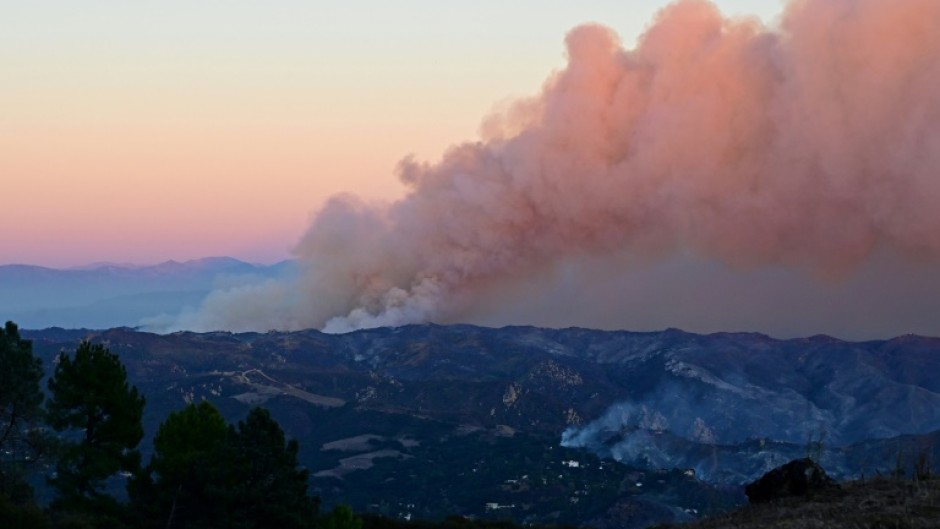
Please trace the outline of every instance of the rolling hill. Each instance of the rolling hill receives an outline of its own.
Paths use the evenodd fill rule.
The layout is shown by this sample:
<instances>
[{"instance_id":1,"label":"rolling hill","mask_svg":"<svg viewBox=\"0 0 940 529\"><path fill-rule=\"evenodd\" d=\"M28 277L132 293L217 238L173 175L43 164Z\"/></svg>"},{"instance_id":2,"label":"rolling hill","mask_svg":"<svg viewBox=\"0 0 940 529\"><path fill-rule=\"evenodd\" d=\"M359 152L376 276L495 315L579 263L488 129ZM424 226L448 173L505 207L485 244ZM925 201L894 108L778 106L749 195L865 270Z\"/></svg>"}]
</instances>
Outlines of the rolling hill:
<instances>
[{"instance_id":1,"label":"rolling hill","mask_svg":"<svg viewBox=\"0 0 940 529\"><path fill-rule=\"evenodd\" d=\"M814 451L830 474L843 479L892 472L898 464L910 466L921 453L937 459L940 421L940 339L912 336L872 342L846 342L823 336L783 341L748 333L700 335L674 330L643 333L521 327L494 329L470 326L417 325L332 335L314 331L254 333L179 333L160 335L120 328L103 331L52 329L24 332L49 367L60 351L73 349L82 338L102 343L121 356L132 382L148 397L144 424L149 436L168 413L194 400L209 399L231 420L241 418L252 405L268 407L289 434L301 442L301 462L311 470L311 487L328 502L347 502L358 510L403 517L430 518L456 514L540 523L571 523L599 527L645 527L654 523L689 520L743 503L742 485L784 461Z\"/></svg>"}]
</instances>

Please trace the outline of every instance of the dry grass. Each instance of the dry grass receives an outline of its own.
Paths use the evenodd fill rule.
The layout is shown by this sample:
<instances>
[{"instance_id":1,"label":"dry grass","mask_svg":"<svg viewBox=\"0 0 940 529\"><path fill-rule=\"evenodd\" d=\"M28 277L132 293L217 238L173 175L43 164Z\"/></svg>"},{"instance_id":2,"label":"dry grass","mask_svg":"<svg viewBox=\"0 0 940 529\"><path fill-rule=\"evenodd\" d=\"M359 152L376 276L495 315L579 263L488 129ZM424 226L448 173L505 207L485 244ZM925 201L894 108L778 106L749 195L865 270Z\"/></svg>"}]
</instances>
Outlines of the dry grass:
<instances>
[{"instance_id":1,"label":"dry grass","mask_svg":"<svg viewBox=\"0 0 940 529\"><path fill-rule=\"evenodd\" d=\"M881 478L865 482L854 482L842 484L841 490L829 492L806 498L790 498L767 504L749 506L721 516L673 527L677 529L905 529L931 529L940 528L940 480L913 481L888 478Z\"/></svg>"}]
</instances>

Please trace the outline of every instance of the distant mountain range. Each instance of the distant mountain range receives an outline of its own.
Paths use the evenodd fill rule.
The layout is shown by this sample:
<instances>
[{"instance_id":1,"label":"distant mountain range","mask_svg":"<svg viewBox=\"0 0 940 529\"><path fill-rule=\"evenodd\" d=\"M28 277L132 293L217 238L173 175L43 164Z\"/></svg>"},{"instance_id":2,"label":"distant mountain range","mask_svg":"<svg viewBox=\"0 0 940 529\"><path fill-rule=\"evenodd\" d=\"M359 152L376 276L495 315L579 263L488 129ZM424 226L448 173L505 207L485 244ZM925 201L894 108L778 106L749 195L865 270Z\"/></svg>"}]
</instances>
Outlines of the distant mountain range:
<instances>
[{"instance_id":1,"label":"distant mountain range","mask_svg":"<svg viewBox=\"0 0 940 529\"><path fill-rule=\"evenodd\" d=\"M328 502L348 502L358 510L418 518L460 514L539 523L573 523L598 527L643 527L659 522L691 519L742 502L741 485L789 459L814 455L830 473L842 479L908 469L922 456L937 462L940 449L940 339L916 336L865 342L847 342L824 336L782 341L754 333L693 334L677 330L644 333L522 327L494 329L463 325L419 325L331 335L316 331L251 333L179 333L160 335L124 329L101 331L54 329L24 332L49 367L58 352L74 348L83 337L105 344L123 358L131 379L147 397L145 424L149 437L167 414L194 400L209 399L231 420L242 418L250 406L263 404L301 445L301 462L311 470L311 487Z\"/></svg>"},{"instance_id":2,"label":"distant mountain range","mask_svg":"<svg viewBox=\"0 0 940 529\"><path fill-rule=\"evenodd\" d=\"M286 261L271 265L256 265L226 257L217 257L181 262L171 261L149 266L138 266L106 263L71 269L58 269L27 265L0 265L0 319L16 321L22 328L39 328L52 327L104 329L123 326L137 326L142 319L165 314L176 315L187 307L197 307L207 294L217 286L281 276L291 273L293 262Z\"/></svg>"}]
</instances>

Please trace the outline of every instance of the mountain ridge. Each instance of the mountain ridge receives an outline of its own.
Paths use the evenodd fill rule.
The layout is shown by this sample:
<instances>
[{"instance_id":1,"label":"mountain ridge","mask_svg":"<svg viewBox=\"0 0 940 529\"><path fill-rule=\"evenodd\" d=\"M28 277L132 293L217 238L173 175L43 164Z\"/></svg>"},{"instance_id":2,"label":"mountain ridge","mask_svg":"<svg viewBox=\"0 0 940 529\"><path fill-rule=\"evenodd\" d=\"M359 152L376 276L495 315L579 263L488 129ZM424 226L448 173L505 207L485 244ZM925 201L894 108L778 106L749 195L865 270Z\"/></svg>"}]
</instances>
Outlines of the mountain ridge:
<instances>
[{"instance_id":1,"label":"mountain ridge","mask_svg":"<svg viewBox=\"0 0 940 529\"><path fill-rule=\"evenodd\" d=\"M782 463L816 450L825 469L841 480L893 472L899 464L912 467L921 451L940 458L940 343L940 338L903 336L887 340L852 342L823 337L778 340L758 333L694 334L673 329L657 332L610 331L426 324L329 334L315 330L236 333L230 332L156 334L125 328L90 331L55 329L22 331L48 366L84 338L105 345L123 359L130 380L146 395L145 429L150 437L164 416L190 402L208 399L232 422L258 404L269 408L288 434L301 442L301 462L311 470L313 491L356 508L396 516L409 504L415 517L452 515L495 516L484 504L530 505L497 514L535 523L591 523L598 527L644 527L653 523L692 519L690 512L714 512L744 500L739 487ZM563 462L578 460L596 469L580 475ZM547 480L513 486L525 475ZM475 491L459 485L472 477ZM498 459L506 470L485 465ZM643 512L638 518L624 518L626 512ZM348 445L349 452L324 448ZM595 490L590 499L576 490Z\"/></svg>"},{"instance_id":2,"label":"mountain ridge","mask_svg":"<svg viewBox=\"0 0 940 529\"><path fill-rule=\"evenodd\" d=\"M196 308L209 293L220 286L287 276L292 273L293 261L283 261L269 265L256 265L228 257L212 257L181 262L171 261L150 265L130 266L107 264L95 266L63 269L29 265L0 265L0 317L15 321L23 328L69 327L104 328L138 325L147 318L178 314L186 308Z\"/></svg>"}]
</instances>

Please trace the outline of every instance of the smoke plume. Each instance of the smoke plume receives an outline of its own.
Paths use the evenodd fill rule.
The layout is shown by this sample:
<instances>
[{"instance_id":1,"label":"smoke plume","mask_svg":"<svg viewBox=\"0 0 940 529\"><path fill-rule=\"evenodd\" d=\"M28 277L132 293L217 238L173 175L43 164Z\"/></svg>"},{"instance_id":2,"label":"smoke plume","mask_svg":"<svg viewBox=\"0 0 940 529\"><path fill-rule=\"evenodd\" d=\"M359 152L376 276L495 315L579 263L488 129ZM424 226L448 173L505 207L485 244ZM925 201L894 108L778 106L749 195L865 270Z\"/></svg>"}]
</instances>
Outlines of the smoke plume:
<instances>
[{"instance_id":1,"label":"smoke plume","mask_svg":"<svg viewBox=\"0 0 940 529\"><path fill-rule=\"evenodd\" d=\"M539 291L538 284L574 301L585 290L604 291L604 282L664 263L704 263L746 275L796 270L809 285L845 280L880 258L935 265L940 251L940 6L936 0L792 0L772 28L753 18L726 18L707 0L680 0L661 11L633 49L626 49L612 30L595 24L575 28L566 36L567 66L547 79L541 93L483 121L480 140L455 145L434 163L407 158L397 168L408 194L391 204L367 203L349 194L328 200L296 247L298 278L213 292L198 311L184 315L173 325L194 329L290 329L314 327L332 331L430 321L488 321L489 311L510 297L523 314L527 305L518 299ZM622 299L604 302L604 311L640 300Z\"/></svg>"}]
</instances>

